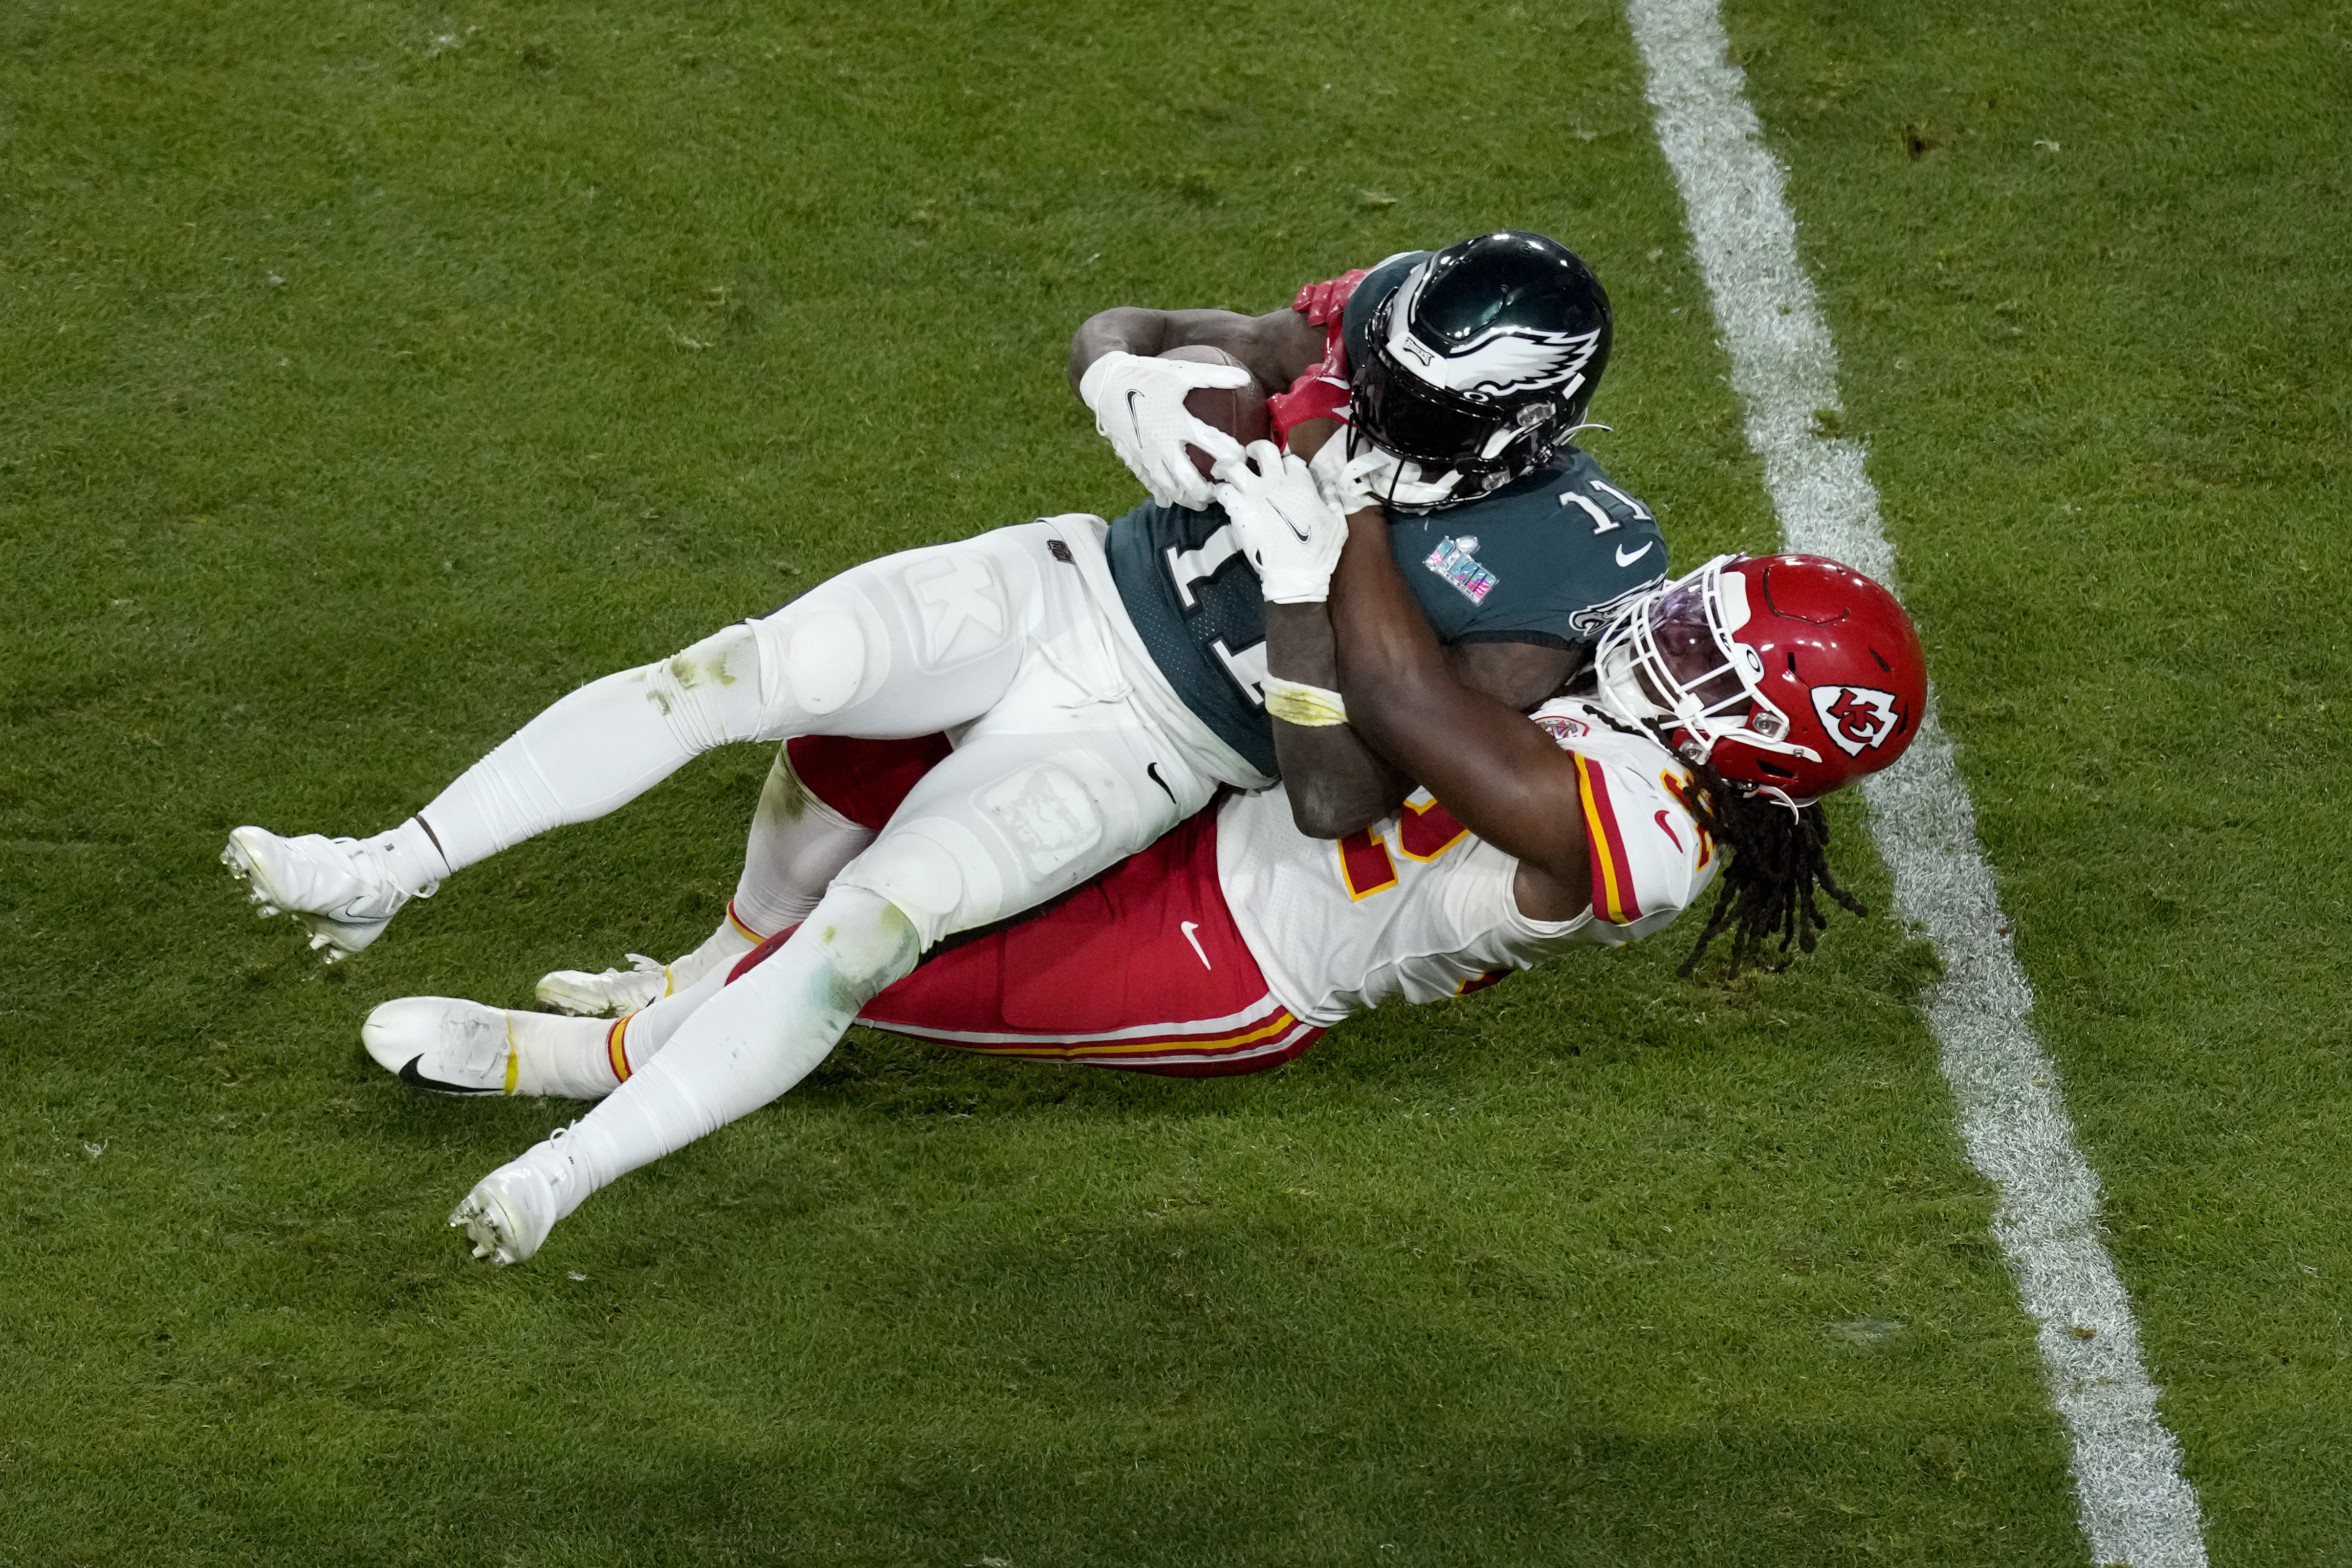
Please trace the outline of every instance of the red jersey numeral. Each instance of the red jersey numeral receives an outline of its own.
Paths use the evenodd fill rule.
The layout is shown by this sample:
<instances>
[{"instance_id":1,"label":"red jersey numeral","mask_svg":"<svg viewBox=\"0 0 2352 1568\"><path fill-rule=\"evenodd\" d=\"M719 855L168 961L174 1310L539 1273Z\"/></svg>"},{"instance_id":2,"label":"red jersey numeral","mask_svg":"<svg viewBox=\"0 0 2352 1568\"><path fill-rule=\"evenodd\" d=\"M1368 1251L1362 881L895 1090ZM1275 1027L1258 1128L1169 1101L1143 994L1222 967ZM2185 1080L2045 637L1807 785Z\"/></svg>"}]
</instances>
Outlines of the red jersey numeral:
<instances>
[{"instance_id":1,"label":"red jersey numeral","mask_svg":"<svg viewBox=\"0 0 2352 1568\"><path fill-rule=\"evenodd\" d=\"M1433 860L1466 836L1467 830L1445 807L1433 800L1426 807L1417 807L1407 801L1400 814L1398 837L1402 852L1419 861Z\"/></svg>"},{"instance_id":2,"label":"red jersey numeral","mask_svg":"<svg viewBox=\"0 0 2352 1568\"><path fill-rule=\"evenodd\" d=\"M1399 879L1388 849L1380 834L1368 829L1349 835L1338 841L1341 877L1353 900L1360 900L1396 886Z\"/></svg>"},{"instance_id":3,"label":"red jersey numeral","mask_svg":"<svg viewBox=\"0 0 2352 1568\"><path fill-rule=\"evenodd\" d=\"M1368 829L1348 836L1338 842L1341 878L1354 901L1362 900L1398 885L1399 878L1389 846L1381 833ZM1397 848L1411 858L1425 862L1434 860L1468 837L1467 829L1443 806L1433 802L1419 808L1408 803L1401 810L1396 823Z\"/></svg>"}]
</instances>

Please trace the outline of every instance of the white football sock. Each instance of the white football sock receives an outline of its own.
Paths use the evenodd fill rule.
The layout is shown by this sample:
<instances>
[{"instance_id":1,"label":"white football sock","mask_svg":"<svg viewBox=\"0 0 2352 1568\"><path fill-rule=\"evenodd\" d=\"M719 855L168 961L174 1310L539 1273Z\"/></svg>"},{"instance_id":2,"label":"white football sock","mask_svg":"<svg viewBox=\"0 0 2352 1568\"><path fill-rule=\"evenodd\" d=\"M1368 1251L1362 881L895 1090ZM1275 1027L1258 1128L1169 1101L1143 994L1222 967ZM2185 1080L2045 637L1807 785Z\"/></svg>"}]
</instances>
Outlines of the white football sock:
<instances>
[{"instance_id":1,"label":"white football sock","mask_svg":"<svg viewBox=\"0 0 2352 1568\"><path fill-rule=\"evenodd\" d=\"M670 990L661 1002L675 1001L677 995L712 974L720 975L766 938L745 928L734 916L731 904L729 914L698 947L672 961L666 968Z\"/></svg>"},{"instance_id":2,"label":"white football sock","mask_svg":"<svg viewBox=\"0 0 2352 1568\"><path fill-rule=\"evenodd\" d=\"M551 705L457 779L419 814L448 869L456 871L552 827L597 818L640 795L698 754L724 742L762 739L762 641L749 625L739 624L670 658L591 682Z\"/></svg>"},{"instance_id":3,"label":"white football sock","mask_svg":"<svg viewBox=\"0 0 2352 1568\"><path fill-rule=\"evenodd\" d=\"M565 1017L548 1014L509 1010L506 1014L514 1071L512 1093L593 1100L607 1096L621 1080L612 1058L609 1037L617 1025L605 1019Z\"/></svg>"},{"instance_id":4,"label":"white football sock","mask_svg":"<svg viewBox=\"0 0 2352 1568\"><path fill-rule=\"evenodd\" d=\"M889 902L862 889L837 889L828 894L799 932L759 966L697 1008L662 1049L572 1128L567 1136L540 1147L569 1166L572 1176L559 1186L562 1217L575 1209L587 1194L779 1098L824 1058L866 1000L914 968L921 950L913 923Z\"/></svg>"},{"instance_id":5,"label":"white football sock","mask_svg":"<svg viewBox=\"0 0 2352 1568\"><path fill-rule=\"evenodd\" d=\"M428 827L414 816L394 828L363 842L377 853L383 873L400 890L413 897L430 898L436 889L439 882L451 869Z\"/></svg>"},{"instance_id":6,"label":"white football sock","mask_svg":"<svg viewBox=\"0 0 2352 1568\"><path fill-rule=\"evenodd\" d=\"M608 1065L618 1074L633 1075L652 1060L674 1037L688 1016L720 993L733 966L730 963L711 966L697 982L613 1023L608 1051Z\"/></svg>"}]
</instances>

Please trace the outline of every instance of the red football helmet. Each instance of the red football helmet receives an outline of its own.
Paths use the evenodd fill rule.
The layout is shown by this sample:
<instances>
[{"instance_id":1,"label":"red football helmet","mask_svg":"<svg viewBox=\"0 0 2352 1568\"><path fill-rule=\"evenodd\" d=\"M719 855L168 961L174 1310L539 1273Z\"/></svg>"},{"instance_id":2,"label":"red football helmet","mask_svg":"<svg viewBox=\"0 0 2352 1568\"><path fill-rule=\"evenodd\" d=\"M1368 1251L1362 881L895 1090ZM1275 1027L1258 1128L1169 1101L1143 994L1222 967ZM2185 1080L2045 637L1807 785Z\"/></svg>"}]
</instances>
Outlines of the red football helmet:
<instances>
[{"instance_id":1,"label":"red football helmet","mask_svg":"<svg viewBox=\"0 0 2352 1568\"><path fill-rule=\"evenodd\" d=\"M1926 710L1926 672L1918 637L1907 615L1886 589L1848 565L1820 556L1786 554L1755 558L1721 556L1631 605L1602 632L1595 661L1603 706L1628 721L1657 723L1686 759L1708 763L1725 777L1796 806L1894 763L1912 741Z\"/></svg>"}]
</instances>

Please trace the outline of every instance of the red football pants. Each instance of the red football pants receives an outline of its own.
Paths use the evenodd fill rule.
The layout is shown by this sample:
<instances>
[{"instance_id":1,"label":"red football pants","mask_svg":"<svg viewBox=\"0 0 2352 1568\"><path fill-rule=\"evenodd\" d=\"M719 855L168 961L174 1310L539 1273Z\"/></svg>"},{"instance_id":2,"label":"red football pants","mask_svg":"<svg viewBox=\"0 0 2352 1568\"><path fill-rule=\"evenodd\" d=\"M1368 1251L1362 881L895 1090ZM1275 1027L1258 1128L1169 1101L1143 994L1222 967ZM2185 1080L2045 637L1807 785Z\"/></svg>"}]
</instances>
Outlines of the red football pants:
<instances>
[{"instance_id":1,"label":"red football pants","mask_svg":"<svg viewBox=\"0 0 2352 1568\"><path fill-rule=\"evenodd\" d=\"M875 1028L976 1051L1183 1076L1222 1076L1264 1070L1302 1054L1324 1031L1297 1019L1273 995L1225 903L1217 878L1213 806L1055 903L1003 926L942 943L910 974L884 990L859 1013L860 1021ZM898 742L805 736L788 742L794 770L812 793L847 818L878 827L946 747L937 736ZM740 960L730 980L757 964L791 934L786 931Z\"/></svg>"}]
</instances>

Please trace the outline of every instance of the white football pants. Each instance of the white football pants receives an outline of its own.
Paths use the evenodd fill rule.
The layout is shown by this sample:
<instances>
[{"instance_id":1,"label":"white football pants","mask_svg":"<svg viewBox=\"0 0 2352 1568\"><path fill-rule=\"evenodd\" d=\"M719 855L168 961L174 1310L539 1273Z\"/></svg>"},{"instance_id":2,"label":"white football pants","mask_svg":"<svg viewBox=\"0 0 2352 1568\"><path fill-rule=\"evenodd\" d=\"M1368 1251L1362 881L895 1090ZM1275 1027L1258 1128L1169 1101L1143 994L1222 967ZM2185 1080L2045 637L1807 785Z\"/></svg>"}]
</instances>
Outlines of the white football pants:
<instances>
[{"instance_id":1,"label":"white football pants","mask_svg":"<svg viewBox=\"0 0 2352 1568\"><path fill-rule=\"evenodd\" d=\"M1249 787L1265 782L1176 700L1119 608L1100 553L1101 521L1075 514L887 558L844 574L768 617L730 627L667 660L589 684L546 710L421 812L453 870L549 826L600 816L715 744L819 733L885 739L948 731L956 749L918 784L880 835L844 868L793 939L750 975L692 1014L666 1049L543 1153L572 1164L565 1211L595 1188L776 1098L821 1061L861 1007L943 936L1004 920L1072 889L1150 843L1208 803L1221 781Z\"/></svg>"},{"instance_id":2,"label":"white football pants","mask_svg":"<svg viewBox=\"0 0 2352 1568\"><path fill-rule=\"evenodd\" d=\"M957 749L916 788L887 831L840 875L899 906L927 947L943 935L1011 916L1087 879L1201 808L1221 780L1251 788L1265 784L1174 698L1125 618L1100 559L1100 520L1072 514L885 558L847 571L767 617L735 625L667 659L591 682L544 710L418 814L453 872L546 829L604 816L714 745L814 734L897 739L948 731Z\"/></svg>"}]
</instances>

